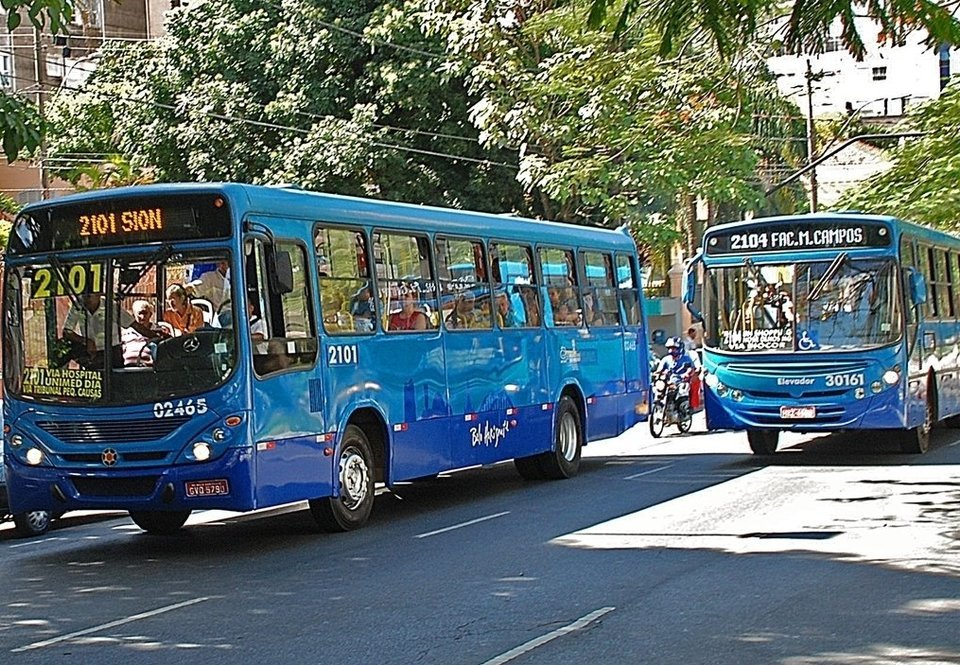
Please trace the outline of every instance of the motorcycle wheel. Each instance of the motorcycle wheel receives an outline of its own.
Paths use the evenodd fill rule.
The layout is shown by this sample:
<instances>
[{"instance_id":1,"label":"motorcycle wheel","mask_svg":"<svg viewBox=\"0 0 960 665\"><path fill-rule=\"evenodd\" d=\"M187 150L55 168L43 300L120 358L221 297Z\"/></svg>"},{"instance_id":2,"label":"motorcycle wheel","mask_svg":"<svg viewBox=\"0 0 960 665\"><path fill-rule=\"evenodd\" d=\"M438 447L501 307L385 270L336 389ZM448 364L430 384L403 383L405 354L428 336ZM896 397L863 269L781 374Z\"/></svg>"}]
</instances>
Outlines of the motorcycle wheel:
<instances>
[{"instance_id":1,"label":"motorcycle wheel","mask_svg":"<svg viewBox=\"0 0 960 665\"><path fill-rule=\"evenodd\" d=\"M686 433L691 429L692 423L692 415L688 400L684 400L677 404L677 426L681 434L682 433Z\"/></svg>"},{"instance_id":2,"label":"motorcycle wheel","mask_svg":"<svg viewBox=\"0 0 960 665\"><path fill-rule=\"evenodd\" d=\"M654 404L648 420L651 435L655 438L659 438L663 433L665 422L665 405L660 402L655 402Z\"/></svg>"}]
</instances>

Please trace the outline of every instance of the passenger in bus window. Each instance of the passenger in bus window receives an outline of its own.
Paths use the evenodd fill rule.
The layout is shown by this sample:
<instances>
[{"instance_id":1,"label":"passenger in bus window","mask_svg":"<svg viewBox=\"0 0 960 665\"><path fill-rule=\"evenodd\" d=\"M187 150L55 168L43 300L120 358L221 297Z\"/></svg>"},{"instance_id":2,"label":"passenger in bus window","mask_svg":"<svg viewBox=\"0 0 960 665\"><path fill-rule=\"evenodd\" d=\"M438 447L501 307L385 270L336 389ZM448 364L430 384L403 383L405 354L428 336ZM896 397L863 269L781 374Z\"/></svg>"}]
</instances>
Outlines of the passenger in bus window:
<instances>
[{"instance_id":1,"label":"passenger in bus window","mask_svg":"<svg viewBox=\"0 0 960 665\"><path fill-rule=\"evenodd\" d=\"M456 298L454 308L448 316L446 320L448 328L457 329L464 329L482 327L482 322L475 307L475 295L470 291L464 291Z\"/></svg>"},{"instance_id":2,"label":"passenger in bus window","mask_svg":"<svg viewBox=\"0 0 960 665\"><path fill-rule=\"evenodd\" d=\"M250 326L251 339L253 343L255 354L267 354L267 330L265 322L258 314L256 306L253 301L248 301L247 305L247 309Z\"/></svg>"},{"instance_id":3,"label":"passenger in bus window","mask_svg":"<svg viewBox=\"0 0 960 665\"><path fill-rule=\"evenodd\" d=\"M229 265L228 261L218 261L215 269L203 273L196 279L186 284L185 289L189 295L207 300L211 303L214 313L218 312L223 302L230 292Z\"/></svg>"},{"instance_id":4,"label":"passenger in bus window","mask_svg":"<svg viewBox=\"0 0 960 665\"><path fill-rule=\"evenodd\" d=\"M162 318L173 327L175 335L191 333L204 325L203 312L191 303L184 287L179 284L172 284L165 291L167 307Z\"/></svg>"},{"instance_id":5,"label":"passenger in bus window","mask_svg":"<svg viewBox=\"0 0 960 665\"><path fill-rule=\"evenodd\" d=\"M593 294L588 293L583 296L584 303L583 312L583 322L589 326L604 326L604 320L602 314L596 309Z\"/></svg>"},{"instance_id":6,"label":"passenger in bus window","mask_svg":"<svg viewBox=\"0 0 960 665\"><path fill-rule=\"evenodd\" d=\"M388 330L395 331L425 330L429 327L426 315L416 307L418 304L416 295L412 289L407 289L400 295L401 310L390 315L388 323Z\"/></svg>"},{"instance_id":7,"label":"passenger in bus window","mask_svg":"<svg viewBox=\"0 0 960 665\"><path fill-rule=\"evenodd\" d=\"M121 335L121 343L124 366L152 366L156 347L155 342L159 339L166 336L166 332L160 328L153 325L154 306L146 300L136 300L133 304L132 308L134 320L129 326L123 328Z\"/></svg>"},{"instance_id":8,"label":"passenger in bus window","mask_svg":"<svg viewBox=\"0 0 960 665\"><path fill-rule=\"evenodd\" d=\"M505 291L501 290L496 293L496 316L499 327L504 328L525 326L524 316L518 311L518 307L522 307L522 303L518 294L514 294L516 300Z\"/></svg>"},{"instance_id":9,"label":"passenger in bus window","mask_svg":"<svg viewBox=\"0 0 960 665\"><path fill-rule=\"evenodd\" d=\"M359 332L368 332L374 330L374 321L375 317L372 296L372 292L369 284L365 284L352 296L350 304L350 312L354 319L354 329Z\"/></svg>"},{"instance_id":10,"label":"passenger in bus window","mask_svg":"<svg viewBox=\"0 0 960 665\"><path fill-rule=\"evenodd\" d=\"M71 360L75 360L82 366L88 368L102 367L105 336L105 311L102 305L102 296L98 293L88 293L82 295L72 303L61 330L61 337L68 342L69 348L58 364L62 366ZM122 353L118 334L116 329L111 337L114 350L113 358L118 366ZM125 310L118 309L119 327L129 326L133 321L133 316Z\"/></svg>"}]
</instances>

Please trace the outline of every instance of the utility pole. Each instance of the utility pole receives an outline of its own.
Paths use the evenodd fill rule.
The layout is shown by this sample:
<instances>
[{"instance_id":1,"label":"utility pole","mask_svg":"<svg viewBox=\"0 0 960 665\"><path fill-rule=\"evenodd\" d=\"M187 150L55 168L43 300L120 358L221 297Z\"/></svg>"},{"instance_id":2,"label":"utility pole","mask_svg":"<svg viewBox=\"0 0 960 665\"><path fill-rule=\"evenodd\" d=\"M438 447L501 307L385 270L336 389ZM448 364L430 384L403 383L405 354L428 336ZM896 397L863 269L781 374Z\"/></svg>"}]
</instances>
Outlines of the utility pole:
<instances>
[{"instance_id":1,"label":"utility pole","mask_svg":"<svg viewBox=\"0 0 960 665\"><path fill-rule=\"evenodd\" d=\"M818 209L818 189L816 169L814 164L816 157L815 153L816 147L816 142L815 127L813 113L812 96L813 88L812 83L814 76L812 72L810 59L806 59L806 81L807 103L807 137L808 163L810 179L810 213L816 213Z\"/></svg>"},{"instance_id":2,"label":"utility pole","mask_svg":"<svg viewBox=\"0 0 960 665\"><path fill-rule=\"evenodd\" d=\"M41 40L40 28L34 27L34 34L35 44L36 78L38 90L37 95L37 105L41 121L45 121L46 67L46 60ZM44 201L49 198L49 180L46 163L47 149L45 134L41 139L39 167L40 175L41 197Z\"/></svg>"}]
</instances>

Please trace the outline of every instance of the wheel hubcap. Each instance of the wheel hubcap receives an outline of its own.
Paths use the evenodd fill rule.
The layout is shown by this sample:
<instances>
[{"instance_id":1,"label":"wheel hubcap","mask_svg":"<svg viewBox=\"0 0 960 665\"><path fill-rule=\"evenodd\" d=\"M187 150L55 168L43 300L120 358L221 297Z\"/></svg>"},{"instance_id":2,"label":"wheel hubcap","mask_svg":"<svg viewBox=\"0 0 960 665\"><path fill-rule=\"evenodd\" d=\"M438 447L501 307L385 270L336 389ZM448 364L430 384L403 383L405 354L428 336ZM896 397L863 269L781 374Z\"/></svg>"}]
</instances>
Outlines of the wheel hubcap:
<instances>
[{"instance_id":1,"label":"wheel hubcap","mask_svg":"<svg viewBox=\"0 0 960 665\"><path fill-rule=\"evenodd\" d=\"M346 508L352 510L358 507L364 500L369 492L368 481L368 467L362 455L355 448L348 448L341 453L340 464L340 474L341 498Z\"/></svg>"},{"instance_id":2,"label":"wheel hubcap","mask_svg":"<svg viewBox=\"0 0 960 665\"><path fill-rule=\"evenodd\" d=\"M27 521L33 531L41 531L45 528L49 518L46 512L42 511L33 511L26 514Z\"/></svg>"},{"instance_id":3,"label":"wheel hubcap","mask_svg":"<svg viewBox=\"0 0 960 665\"><path fill-rule=\"evenodd\" d=\"M565 413L561 420L559 430L559 439L560 451L564 459L571 462L575 457L577 448L578 436L576 421L570 413Z\"/></svg>"}]
</instances>

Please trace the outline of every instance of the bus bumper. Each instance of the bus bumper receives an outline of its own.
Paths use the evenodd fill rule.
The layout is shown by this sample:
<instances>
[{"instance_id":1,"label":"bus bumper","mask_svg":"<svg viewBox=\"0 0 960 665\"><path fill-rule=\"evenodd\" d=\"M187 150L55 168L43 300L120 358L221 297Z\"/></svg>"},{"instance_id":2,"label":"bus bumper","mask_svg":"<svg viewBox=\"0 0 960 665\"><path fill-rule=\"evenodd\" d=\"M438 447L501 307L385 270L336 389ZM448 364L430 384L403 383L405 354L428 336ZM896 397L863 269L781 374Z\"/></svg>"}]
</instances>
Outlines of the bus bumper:
<instances>
[{"instance_id":1,"label":"bus bumper","mask_svg":"<svg viewBox=\"0 0 960 665\"><path fill-rule=\"evenodd\" d=\"M708 430L727 429L739 430L750 429L807 432L825 432L849 429L900 429L906 427L902 397L897 389L892 389L859 400L839 402L813 401L800 403L789 398L733 401L729 395L721 397L712 389L706 389L705 394L707 424ZM812 419L788 419L781 417L781 406L813 406L816 414Z\"/></svg>"},{"instance_id":2,"label":"bus bumper","mask_svg":"<svg viewBox=\"0 0 960 665\"><path fill-rule=\"evenodd\" d=\"M252 480L253 453L250 448L233 448L217 459L210 462L159 468L153 468L69 471L46 466L27 466L10 457L6 457L8 489L12 513L39 510L47 510L60 513L73 510L181 510L214 509L245 511L256 508Z\"/></svg>"}]
</instances>

